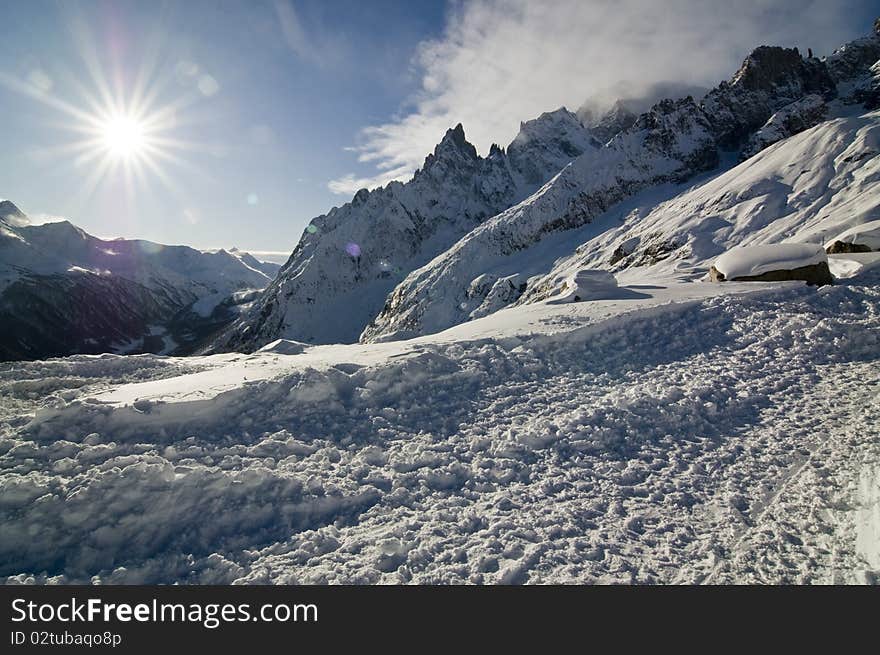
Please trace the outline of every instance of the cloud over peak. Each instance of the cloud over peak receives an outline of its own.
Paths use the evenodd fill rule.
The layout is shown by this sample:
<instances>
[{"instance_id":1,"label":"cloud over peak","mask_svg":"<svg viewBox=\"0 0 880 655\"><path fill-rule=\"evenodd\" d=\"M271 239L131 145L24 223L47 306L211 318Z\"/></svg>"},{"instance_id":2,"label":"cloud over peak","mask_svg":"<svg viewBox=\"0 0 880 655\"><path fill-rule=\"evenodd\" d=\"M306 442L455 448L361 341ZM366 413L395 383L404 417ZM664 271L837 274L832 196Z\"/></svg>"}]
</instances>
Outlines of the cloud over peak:
<instances>
[{"instance_id":1,"label":"cloud over peak","mask_svg":"<svg viewBox=\"0 0 880 655\"><path fill-rule=\"evenodd\" d=\"M662 3L646 3L640 0L473 0L451 5L443 35L419 45L413 63L421 79L420 91L406 102L406 109L384 123L361 128L354 147L359 162L373 169L362 175L351 173L329 183L330 191L348 195L360 188L380 186L394 179L408 179L449 127L461 122L479 151L485 153L493 142L507 144L515 135L521 122L560 105L574 110L587 100L609 102L615 94L637 94L666 81L709 87L728 77L752 48L763 43L807 47L823 54L852 36L846 9L857 0L746 0L735 3L706 0L668 0Z\"/></svg>"}]
</instances>

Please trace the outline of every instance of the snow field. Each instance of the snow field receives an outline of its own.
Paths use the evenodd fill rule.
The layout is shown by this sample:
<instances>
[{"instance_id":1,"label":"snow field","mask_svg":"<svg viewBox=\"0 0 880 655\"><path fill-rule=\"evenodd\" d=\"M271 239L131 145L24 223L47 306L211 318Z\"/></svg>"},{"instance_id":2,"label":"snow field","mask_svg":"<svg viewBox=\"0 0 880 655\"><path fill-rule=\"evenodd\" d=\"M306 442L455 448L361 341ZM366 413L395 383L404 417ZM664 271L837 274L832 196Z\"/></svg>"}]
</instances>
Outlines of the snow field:
<instances>
[{"instance_id":1,"label":"snow field","mask_svg":"<svg viewBox=\"0 0 880 655\"><path fill-rule=\"evenodd\" d=\"M458 341L437 338L360 347L387 350L370 360L301 365L311 353L253 355L277 358L274 377L242 381L216 395L112 403L151 376L179 375L163 385L245 364L251 358L71 358L23 365L35 376L53 377L60 392L35 397L22 382L23 370L0 369L5 419L0 446L1 573L11 582L468 583L761 581L766 582L864 582L878 575L868 536L876 528L865 462L876 456L880 291L861 277L817 291L796 285L664 305L584 327L549 324L547 333ZM120 361L142 362L126 372Z\"/></svg>"}]
</instances>

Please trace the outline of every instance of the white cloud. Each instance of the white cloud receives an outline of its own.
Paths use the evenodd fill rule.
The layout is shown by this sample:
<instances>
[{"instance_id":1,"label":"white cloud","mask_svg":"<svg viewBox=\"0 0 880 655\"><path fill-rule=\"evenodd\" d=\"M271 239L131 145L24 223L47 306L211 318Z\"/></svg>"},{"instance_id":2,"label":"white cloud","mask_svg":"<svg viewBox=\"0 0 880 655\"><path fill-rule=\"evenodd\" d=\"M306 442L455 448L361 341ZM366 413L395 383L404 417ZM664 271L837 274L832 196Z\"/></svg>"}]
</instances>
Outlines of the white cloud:
<instances>
[{"instance_id":1,"label":"white cloud","mask_svg":"<svg viewBox=\"0 0 880 655\"><path fill-rule=\"evenodd\" d=\"M28 214L29 223L32 225L40 225L64 221L69 219L62 216L52 214L40 213Z\"/></svg>"},{"instance_id":2,"label":"white cloud","mask_svg":"<svg viewBox=\"0 0 880 655\"><path fill-rule=\"evenodd\" d=\"M421 77L421 90L408 104L414 109L383 124L362 128L357 139L358 162L374 165L374 175L349 174L328 183L331 191L348 194L360 187L372 187L410 176L450 126L463 122L468 139L484 153L494 141L505 145L516 135L520 122L563 105L574 110L587 99L618 93L634 93L665 80L710 86L730 76L752 48L763 43L811 48L817 53L826 52L852 36L845 9L857 0L668 0L648 3L641 0L475 0L452 7L443 36L421 44L414 62Z\"/></svg>"},{"instance_id":3,"label":"white cloud","mask_svg":"<svg viewBox=\"0 0 880 655\"><path fill-rule=\"evenodd\" d=\"M373 188L382 186L396 179L405 179L411 175L417 166L412 166L406 164L394 169L380 172L376 175L371 177L358 177L353 174L348 174L329 182L328 187L331 192L342 195L352 195L362 188ZM382 168L381 165L376 168Z\"/></svg>"}]
</instances>

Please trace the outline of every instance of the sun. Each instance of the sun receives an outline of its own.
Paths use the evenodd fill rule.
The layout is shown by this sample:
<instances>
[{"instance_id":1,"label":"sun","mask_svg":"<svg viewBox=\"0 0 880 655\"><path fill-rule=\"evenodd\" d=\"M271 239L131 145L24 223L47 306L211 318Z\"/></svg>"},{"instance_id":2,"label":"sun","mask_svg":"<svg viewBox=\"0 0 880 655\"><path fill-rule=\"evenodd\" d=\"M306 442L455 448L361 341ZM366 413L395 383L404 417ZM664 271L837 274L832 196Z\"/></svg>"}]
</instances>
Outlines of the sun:
<instances>
[{"instance_id":1,"label":"sun","mask_svg":"<svg viewBox=\"0 0 880 655\"><path fill-rule=\"evenodd\" d=\"M100 43L84 21L75 20L71 29L87 74L82 80L68 75L64 95L48 86L7 74L0 65L0 90L7 89L20 93L58 112L63 118L49 120L48 125L74 133L74 137L40 149L40 156L47 159L57 158L69 161L81 181L71 203L75 206L83 206L103 182L111 192L122 191L125 202L132 202L139 189L149 188L155 179L177 197L184 198L187 192L170 172L171 167L205 175L187 156L197 151L208 150L207 144L181 138L180 131L187 125L198 124L196 103L218 91L212 87L211 93L191 87L200 67L191 62L184 71L193 71L177 81L185 86L170 86L171 78L165 72L176 62L163 56L162 36L149 40L142 54L140 65L127 70L120 63L100 56Z\"/></svg>"},{"instance_id":2,"label":"sun","mask_svg":"<svg viewBox=\"0 0 880 655\"><path fill-rule=\"evenodd\" d=\"M146 146L146 142L144 125L133 117L125 115L114 115L104 122L101 128L101 134L103 145L112 156L122 159L136 157L143 154Z\"/></svg>"}]
</instances>

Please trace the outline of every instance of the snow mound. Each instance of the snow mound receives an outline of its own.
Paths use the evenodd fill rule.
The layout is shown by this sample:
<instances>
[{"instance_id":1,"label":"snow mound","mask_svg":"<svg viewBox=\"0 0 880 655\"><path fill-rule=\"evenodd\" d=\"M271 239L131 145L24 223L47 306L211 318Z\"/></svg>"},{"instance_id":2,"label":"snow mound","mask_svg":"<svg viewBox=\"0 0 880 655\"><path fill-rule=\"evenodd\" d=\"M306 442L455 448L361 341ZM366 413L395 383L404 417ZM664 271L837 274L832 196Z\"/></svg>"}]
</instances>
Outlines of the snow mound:
<instances>
[{"instance_id":1,"label":"snow mound","mask_svg":"<svg viewBox=\"0 0 880 655\"><path fill-rule=\"evenodd\" d=\"M595 269L583 269L574 274L566 284L567 293L554 302L574 302L615 298L620 291L615 276L607 270Z\"/></svg>"},{"instance_id":2,"label":"snow mound","mask_svg":"<svg viewBox=\"0 0 880 655\"><path fill-rule=\"evenodd\" d=\"M829 269L834 278L838 280L850 279L863 276L880 268L880 252L872 252L868 253L829 254Z\"/></svg>"},{"instance_id":3,"label":"snow mound","mask_svg":"<svg viewBox=\"0 0 880 655\"><path fill-rule=\"evenodd\" d=\"M303 353L311 344L285 339L278 339L257 350L260 353L270 353L286 355L295 355Z\"/></svg>"},{"instance_id":4,"label":"snow mound","mask_svg":"<svg viewBox=\"0 0 880 655\"><path fill-rule=\"evenodd\" d=\"M843 232L830 241L833 243L839 241L843 243L857 245L862 245L874 250L880 250L880 220L874 220L853 227Z\"/></svg>"},{"instance_id":5,"label":"snow mound","mask_svg":"<svg viewBox=\"0 0 880 655\"><path fill-rule=\"evenodd\" d=\"M802 244L784 243L753 246L735 248L725 253L715 261L714 268L728 280L745 277L751 277L778 270L790 270L828 262L827 256L822 247L816 244Z\"/></svg>"}]
</instances>

